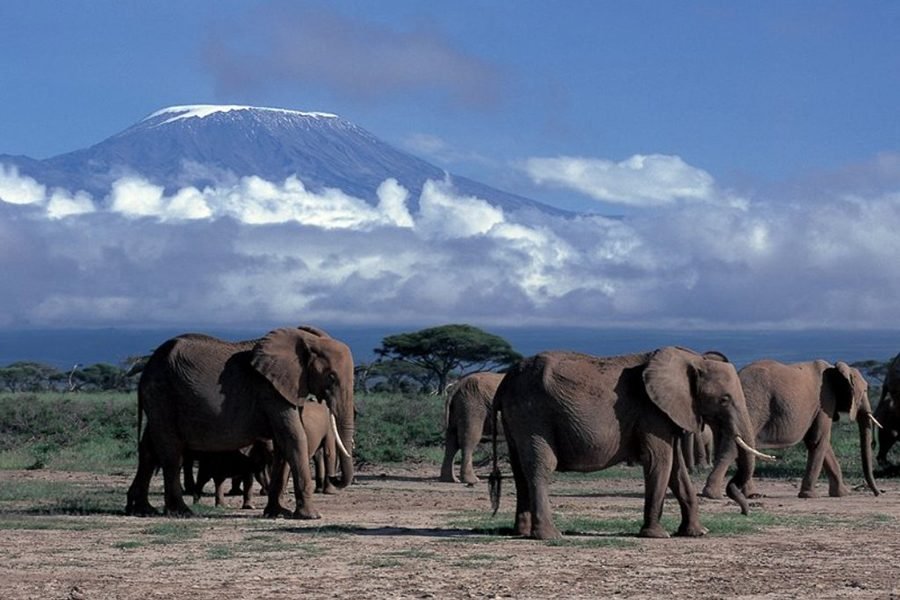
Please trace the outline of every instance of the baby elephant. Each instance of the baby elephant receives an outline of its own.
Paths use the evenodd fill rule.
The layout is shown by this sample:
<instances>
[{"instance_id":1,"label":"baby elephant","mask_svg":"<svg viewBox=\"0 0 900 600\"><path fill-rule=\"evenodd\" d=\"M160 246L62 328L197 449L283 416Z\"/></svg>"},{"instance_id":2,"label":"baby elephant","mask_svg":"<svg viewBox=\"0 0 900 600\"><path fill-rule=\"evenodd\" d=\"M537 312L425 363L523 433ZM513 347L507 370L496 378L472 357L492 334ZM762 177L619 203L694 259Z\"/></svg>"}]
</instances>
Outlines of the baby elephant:
<instances>
[{"instance_id":1,"label":"baby elephant","mask_svg":"<svg viewBox=\"0 0 900 600\"><path fill-rule=\"evenodd\" d=\"M242 509L254 509L251 499L254 477L265 490L268 486L269 474L273 461L273 445L271 441L259 441L238 450L217 452L195 452L194 456L198 462L198 470L194 493L194 504L198 502L205 484L212 478L215 486L215 506L224 505L224 483L231 478L240 478L243 494Z\"/></svg>"}]
</instances>

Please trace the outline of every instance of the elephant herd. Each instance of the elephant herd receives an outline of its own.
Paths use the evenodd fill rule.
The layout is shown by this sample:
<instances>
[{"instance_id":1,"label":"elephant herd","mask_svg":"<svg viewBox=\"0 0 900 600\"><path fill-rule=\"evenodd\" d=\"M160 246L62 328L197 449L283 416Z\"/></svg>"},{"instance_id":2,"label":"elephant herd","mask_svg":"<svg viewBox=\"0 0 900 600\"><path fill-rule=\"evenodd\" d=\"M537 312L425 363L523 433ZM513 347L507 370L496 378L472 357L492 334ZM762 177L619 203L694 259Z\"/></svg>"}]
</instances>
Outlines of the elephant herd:
<instances>
[{"instance_id":1,"label":"elephant herd","mask_svg":"<svg viewBox=\"0 0 900 600\"><path fill-rule=\"evenodd\" d=\"M553 471L597 471L622 462L642 464L645 486L642 537L668 537L660 522L667 488L680 505L681 521L675 535L700 536L707 532L698 519L698 502L689 472L701 447L712 449L713 466L701 494L720 499L724 493L747 512L749 498L757 494L753 480L756 458L772 459L757 448L784 448L803 441L808 451L800 497L814 497L816 481L824 467L831 497L849 493L831 445L831 424L843 412L858 423L863 476L872 493L879 495L873 476L872 429L881 422L879 462L900 433L900 362L900 356L892 363L876 416L869 403L866 382L859 371L840 361L833 365L822 360L793 364L759 360L738 370L721 354L668 346L649 352L608 358L560 351L541 353L515 363L505 374L475 373L458 381L445 406L445 451L440 481L477 483L472 457L476 446L486 435L493 440L493 469L489 484L494 512L499 504L501 479L496 449L499 435L505 437L516 493L515 532L541 540L560 537L549 503L549 487ZM163 471L165 512L170 515L189 515L180 478L182 467L201 457L200 486L212 476L219 501L226 473L204 465L204 456L221 456L262 443L270 445L271 477L264 482L268 497L264 515L316 519L310 458L323 446L328 460L316 478L320 486L347 487L353 478L352 450L354 437L353 362L349 348L320 329L306 326L276 330L257 340L227 342L199 334L183 334L160 345L144 366L138 388L138 431L144 415L148 421L139 442L139 466L127 494L126 515L156 515L149 501L149 483L158 467ZM280 503L290 473L297 507L290 513ZM459 480L454 473L454 458L462 450ZM737 467L727 483L724 476L733 463Z\"/></svg>"}]
</instances>

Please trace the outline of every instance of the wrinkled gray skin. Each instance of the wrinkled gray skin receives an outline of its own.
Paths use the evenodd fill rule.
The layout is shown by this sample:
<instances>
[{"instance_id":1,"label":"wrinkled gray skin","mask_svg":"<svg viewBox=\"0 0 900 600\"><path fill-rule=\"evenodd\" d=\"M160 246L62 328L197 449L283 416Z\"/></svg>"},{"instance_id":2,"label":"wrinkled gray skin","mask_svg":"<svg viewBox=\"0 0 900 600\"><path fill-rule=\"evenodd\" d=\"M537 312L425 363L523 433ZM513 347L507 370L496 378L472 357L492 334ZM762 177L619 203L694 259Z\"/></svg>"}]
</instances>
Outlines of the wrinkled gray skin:
<instances>
[{"instance_id":1,"label":"wrinkled gray skin","mask_svg":"<svg viewBox=\"0 0 900 600\"><path fill-rule=\"evenodd\" d=\"M478 483L479 479L475 474L473 464L473 454L478 444L484 437L492 435L492 421L490 414L494 394L504 375L491 372L482 372L469 375L460 379L448 399L445 414L445 452L439 481L452 482ZM459 480L453 473L453 464L456 454L462 449Z\"/></svg>"},{"instance_id":2,"label":"wrinkled gray skin","mask_svg":"<svg viewBox=\"0 0 900 600\"><path fill-rule=\"evenodd\" d=\"M224 506L224 485L227 479L238 479L241 485L243 500L242 509L253 509L252 492L254 479L258 480L265 490L268 486L268 474L273 458L273 448L271 442L257 441L253 445L236 450L219 452L195 452L194 457L198 463L197 477L193 491L194 504L199 502L204 485L212 478L215 488L215 506Z\"/></svg>"},{"instance_id":3,"label":"wrinkled gray skin","mask_svg":"<svg viewBox=\"0 0 900 600\"><path fill-rule=\"evenodd\" d=\"M754 432L755 447L760 448L786 448L802 441L808 449L807 462L799 493L800 498L817 497L815 485L823 467L829 480L829 496L843 496L849 494L831 444L832 422L838 419L838 413L845 412L859 424L862 472L869 487L875 495L879 494L872 472L872 424L869 416L872 412L867 392L868 385L859 371L842 362L832 365L822 360L790 364L769 360L762 360L747 365L739 372ZM724 475L736 452L731 440L717 440L716 460L702 493L706 497L721 497ZM743 491L746 496L756 495L751 473Z\"/></svg>"},{"instance_id":4,"label":"wrinkled gray skin","mask_svg":"<svg viewBox=\"0 0 900 600\"><path fill-rule=\"evenodd\" d=\"M887 455L891 448L900 436L900 393L900 354L892 360L888 369L878 405L875 410L875 418L881 423L882 427L878 434L878 448L877 461L880 465L889 466Z\"/></svg>"},{"instance_id":5,"label":"wrinkled gray skin","mask_svg":"<svg viewBox=\"0 0 900 600\"><path fill-rule=\"evenodd\" d=\"M167 341L155 351L143 369L138 390L139 415L146 413L147 425L140 440L138 470L128 492L126 515L156 515L148 497L150 481L158 465L163 469L165 514L183 516L192 513L184 502L179 476L185 451L228 451L247 446L258 440L272 439L277 451L286 460L293 476L296 510L291 514L280 505L281 479L275 478L269 489L269 501L265 511L268 516L284 515L307 519L320 518L312 503L313 488L307 439L298 410L313 395L327 404L336 417L338 430L347 448L352 448L354 434L353 363L349 348L320 330L309 327L277 329L260 339L234 343L199 334L186 334ZM341 458L344 483L349 483L353 475L352 458Z\"/></svg>"},{"instance_id":6,"label":"wrinkled gray skin","mask_svg":"<svg viewBox=\"0 0 900 600\"><path fill-rule=\"evenodd\" d=\"M685 463L689 473L694 473L698 468L710 466L714 450L714 439L712 430L707 424L703 424L699 434L692 432L686 432L682 447L684 455Z\"/></svg>"},{"instance_id":7,"label":"wrinkled gray skin","mask_svg":"<svg viewBox=\"0 0 900 600\"><path fill-rule=\"evenodd\" d=\"M697 537L706 533L698 518L698 502L680 448L685 431L698 431L703 420L730 438L753 435L736 369L720 355L702 355L681 348L669 347L648 353L604 358L569 352L547 352L521 361L507 373L495 395L494 409L502 418L517 495L515 528L518 534L539 539L559 538L561 534L553 522L549 498L549 486L553 471L596 471L630 460L643 464L645 483L644 521L639 535L646 537L669 537L660 522L667 485L679 503L682 519L676 535ZM738 473L728 487L729 494L747 511L747 501L739 492L754 465L754 455L741 450ZM495 471L492 475L491 497L496 511L499 501L499 475L494 454Z\"/></svg>"}]
</instances>

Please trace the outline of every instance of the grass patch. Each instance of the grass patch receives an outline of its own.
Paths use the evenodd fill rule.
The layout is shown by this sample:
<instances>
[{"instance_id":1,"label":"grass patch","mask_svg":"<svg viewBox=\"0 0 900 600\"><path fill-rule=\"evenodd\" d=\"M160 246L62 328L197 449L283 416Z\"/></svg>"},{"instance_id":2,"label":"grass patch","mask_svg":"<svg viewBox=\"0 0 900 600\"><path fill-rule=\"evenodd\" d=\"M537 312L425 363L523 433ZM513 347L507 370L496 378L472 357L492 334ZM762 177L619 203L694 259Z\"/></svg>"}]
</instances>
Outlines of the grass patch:
<instances>
[{"instance_id":1,"label":"grass patch","mask_svg":"<svg viewBox=\"0 0 900 600\"><path fill-rule=\"evenodd\" d=\"M18 504L10 509L0 508L0 513L13 512L36 514L99 515L108 514L121 514L124 497L124 491L112 488L97 488L63 482L33 481L18 482L15 486L0 486L0 502Z\"/></svg>"},{"instance_id":2,"label":"grass patch","mask_svg":"<svg viewBox=\"0 0 900 600\"><path fill-rule=\"evenodd\" d=\"M495 563L504 559L504 557L491 554L481 553L476 553L456 560L451 564L456 567L468 569L473 568L486 568L490 567Z\"/></svg>"},{"instance_id":3,"label":"grass patch","mask_svg":"<svg viewBox=\"0 0 900 600\"><path fill-rule=\"evenodd\" d=\"M235 558L237 555L233 547L224 545L214 545L206 549L206 557L211 560L223 560L233 558Z\"/></svg>"},{"instance_id":4,"label":"grass patch","mask_svg":"<svg viewBox=\"0 0 900 600\"><path fill-rule=\"evenodd\" d=\"M202 530L207 526L201 523L192 523L183 519L176 519L151 524L140 531L141 534L151 536L150 543L157 544L163 544L178 543L199 538Z\"/></svg>"},{"instance_id":5,"label":"grass patch","mask_svg":"<svg viewBox=\"0 0 900 600\"><path fill-rule=\"evenodd\" d=\"M18 517L6 515L0 521L0 530L32 530L87 531L95 529L105 529L109 528L109 524L91 520L77 520L36 517Z\"/></svg>"}]
</instances>

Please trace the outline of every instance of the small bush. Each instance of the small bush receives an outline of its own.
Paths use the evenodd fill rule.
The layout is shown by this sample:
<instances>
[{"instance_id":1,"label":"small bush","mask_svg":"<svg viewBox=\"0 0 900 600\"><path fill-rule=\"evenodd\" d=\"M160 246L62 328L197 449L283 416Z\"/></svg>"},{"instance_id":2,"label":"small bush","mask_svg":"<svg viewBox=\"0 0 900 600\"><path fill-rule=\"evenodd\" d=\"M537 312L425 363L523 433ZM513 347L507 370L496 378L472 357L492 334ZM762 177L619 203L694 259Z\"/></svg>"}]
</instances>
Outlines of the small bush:
<instances>
[{"instance_id":1,"label":"small bush","mask_svg":"<svg viewBox=\"0 0 900 600\"><path fill-rule=\"evenodd\" d=\"M428 449L443 446L443 398L439 396L379 393L375 394L358 394L356 398L358 408L357 431L355 458L362 462L388 462L421 461L433 453Z\"/></svg>"}]
</instances>

